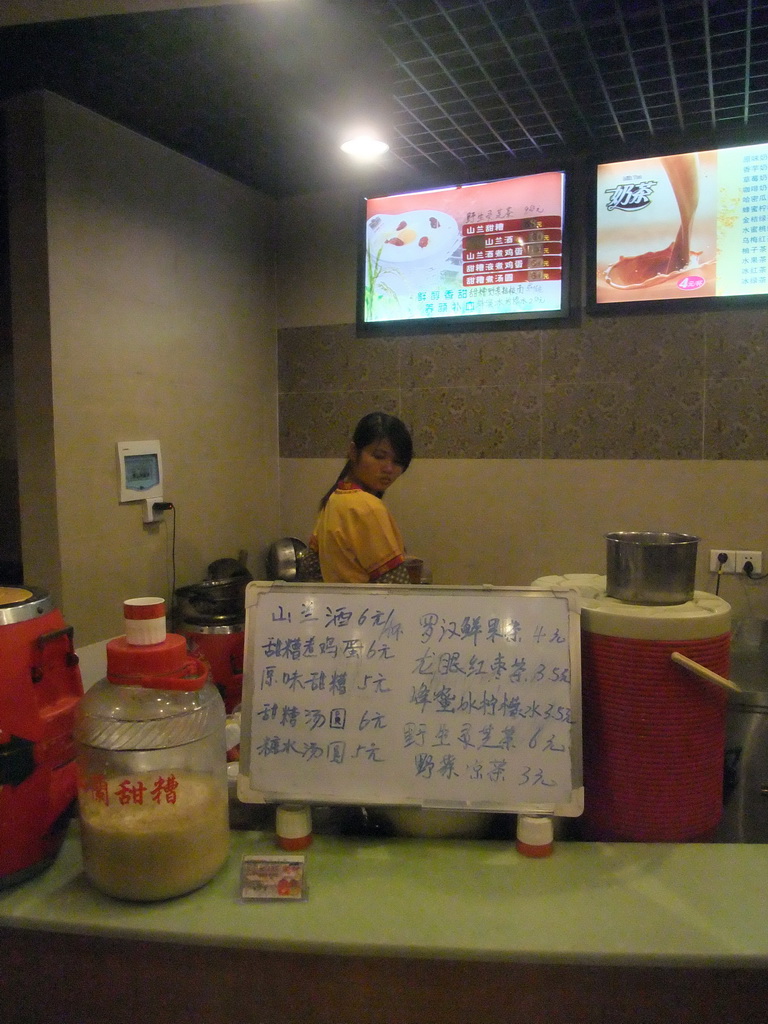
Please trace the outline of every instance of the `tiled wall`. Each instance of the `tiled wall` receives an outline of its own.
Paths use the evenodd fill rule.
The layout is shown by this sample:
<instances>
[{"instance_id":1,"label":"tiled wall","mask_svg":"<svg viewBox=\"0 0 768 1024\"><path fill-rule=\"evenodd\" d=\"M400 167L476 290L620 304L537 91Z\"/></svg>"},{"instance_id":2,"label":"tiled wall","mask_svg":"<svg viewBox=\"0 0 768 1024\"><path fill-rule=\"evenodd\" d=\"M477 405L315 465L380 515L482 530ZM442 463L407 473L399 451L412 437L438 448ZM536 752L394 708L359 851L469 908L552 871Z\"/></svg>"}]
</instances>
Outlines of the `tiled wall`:
<instances>
[{"instance_id":1,"label":"tiled wall","mask_svg":"<svg viewBox=\"0 0 768 1024\"><path fill-rule=\"evenodd\" d=\"M659 314L585 318L581 326L558 329L358 340L351 324L283 329L279 333L280 452L283 458L338 458L345 450L351 424L374 407L399 414L413 429L416 452L421 458L518 459L677 459L758 460L768 458L768 311L754 309L729 312Z\"/></svg>"}]
</instances>

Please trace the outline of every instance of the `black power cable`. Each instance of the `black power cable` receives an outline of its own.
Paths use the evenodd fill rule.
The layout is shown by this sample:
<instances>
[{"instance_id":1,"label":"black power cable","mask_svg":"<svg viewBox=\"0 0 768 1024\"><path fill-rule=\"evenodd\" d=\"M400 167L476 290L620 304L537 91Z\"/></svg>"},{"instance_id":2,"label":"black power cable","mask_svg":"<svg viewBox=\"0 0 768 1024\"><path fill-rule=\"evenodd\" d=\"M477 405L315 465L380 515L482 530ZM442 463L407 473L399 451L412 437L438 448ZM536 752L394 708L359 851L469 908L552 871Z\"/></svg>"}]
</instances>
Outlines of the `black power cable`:
<instances>
[{"instance_id":1,"label":"black power cable","mask_svg":"<svg viewBox=\"0 0 768 1024\"><path fill-rule=\"evenodd\" d=\"M715 590L715 595L719 594L720 579L723 573L723 568L729 557L724 552L720 552L717 557L718 564L717 575Z\"/></svg>"},{"instance_id":2,"label":"black power cable","mask_svg":"<svg viewBox=\"0 0 768 1024\"><path fill-rule=\"evenodd\" d=\"M759 574L755 573L753 564L749 561L745 561L743 568L744 574L751 580L758 581L768 577L768 573Z\"/></svg>"},{"instance_id":3,"label":"black power cable","mask_svg":"<svg viewBox=\"0 0 768 1024\"><path fill-rule=\"evenodd\" d=\"M177 513L174 504L170 502L154 502L152 507L154 511L173 511L173 523L171 535L171 569L172 573L171 580L169 607L173 616L175 607L176 571L176 545Z\"/></svg>"}]
</instances>

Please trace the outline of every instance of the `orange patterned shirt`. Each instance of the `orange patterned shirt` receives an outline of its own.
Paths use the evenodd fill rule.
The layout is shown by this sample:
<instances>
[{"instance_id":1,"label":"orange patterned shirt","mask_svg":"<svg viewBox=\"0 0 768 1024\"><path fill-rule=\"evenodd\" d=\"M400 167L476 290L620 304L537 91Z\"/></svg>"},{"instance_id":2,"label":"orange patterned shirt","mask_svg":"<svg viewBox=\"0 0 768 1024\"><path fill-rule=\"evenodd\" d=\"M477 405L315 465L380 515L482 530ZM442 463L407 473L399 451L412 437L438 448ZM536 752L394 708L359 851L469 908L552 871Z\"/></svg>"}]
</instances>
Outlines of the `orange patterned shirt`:
<instances>
[{"instance_id":1,"label":"orange patterned shirt","mask_svg":"<svg viewBox=\"0 0 768 1024\"><path fill-rule=\"evenodd\" d=\"M373 583L383 574L402 564L405 558L404 544L400 532L391 515L381 499L354 484L341 480L318 517L308 546L318 553L324 582Z\"/></svg>"}]
</instances>

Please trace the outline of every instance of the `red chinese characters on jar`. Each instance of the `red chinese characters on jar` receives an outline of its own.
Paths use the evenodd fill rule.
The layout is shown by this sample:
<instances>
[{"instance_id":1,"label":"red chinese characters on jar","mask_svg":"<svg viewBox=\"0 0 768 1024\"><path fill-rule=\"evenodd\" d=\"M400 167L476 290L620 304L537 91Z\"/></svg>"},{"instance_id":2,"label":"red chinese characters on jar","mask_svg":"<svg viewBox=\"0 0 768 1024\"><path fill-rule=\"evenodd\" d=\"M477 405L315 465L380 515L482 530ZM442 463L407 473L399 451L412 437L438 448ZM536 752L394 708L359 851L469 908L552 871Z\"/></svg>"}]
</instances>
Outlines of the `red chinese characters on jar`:
<instances>
[{"instance_id":1,"label":"red chinese characters on jar","mask_svg":"<svg viewBox=\"0 0 768 1024\"><path fill-rule=\"evenodd\" d=\"M229 846L229 826L226 781L205 773L185 772L156 772L126 776L94 772L81 775L79 783L79 806L84 868L87 876L101 891L118 898L136 900L165 899L197 888L213 876L226 859Z\"/></svg>"},{"instance_id":2,"label":"red chinese characters on jar","mask_svg":"<svg viewBox=\"0 0 768 1024\"><path fill-rule=\"evenodd\" d=\"M166 777L159 775L150 786L140 779L124 778L110 790L110 784L106 776L101 773L80 778L79 787L82 793L106 805L110 804L110 795L121 804L143 804L145 800L160 803L164 798L167 803L176 803L179 782L175 775L171 774Z\"/></svg>"}]
</instances>

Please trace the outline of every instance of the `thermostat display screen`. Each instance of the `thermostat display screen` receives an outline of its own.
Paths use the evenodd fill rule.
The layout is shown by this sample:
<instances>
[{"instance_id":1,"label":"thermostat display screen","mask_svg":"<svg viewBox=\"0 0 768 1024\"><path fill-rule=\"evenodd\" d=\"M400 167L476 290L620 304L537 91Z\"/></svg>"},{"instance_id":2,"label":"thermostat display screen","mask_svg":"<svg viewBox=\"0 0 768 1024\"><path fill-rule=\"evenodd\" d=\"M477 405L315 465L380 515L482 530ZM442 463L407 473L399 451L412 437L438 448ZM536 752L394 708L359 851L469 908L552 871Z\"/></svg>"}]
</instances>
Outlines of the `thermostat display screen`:
<instances>
[{"instance_id":1,"label":"thermostat display screen","mask_svg":"<svg viewBox=\"0 0 768 1024\"><path fill-rule=\"evenodd\" d=\"M125 487L130 490L137 491L145 491L160 484L160 475L158 457L155 453L136 454L124 456L125 464Z\"/></svg>"},{"instance_id":2,"label":"thermostat display screen","mask_svg":"<svg viewBox=\"0 0 768 1024\"><path fill-rule=\"evenodd\" d=\"M157 439L142 441L117 441L117 451L121 502L129 502L142 501L146 503L163 500L163 470L160 443ZM145 518L145 522L156 521Z\"/></svg>"}]
</instances>

